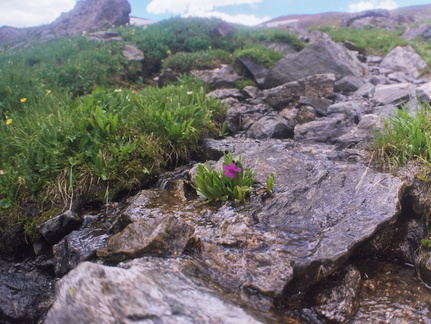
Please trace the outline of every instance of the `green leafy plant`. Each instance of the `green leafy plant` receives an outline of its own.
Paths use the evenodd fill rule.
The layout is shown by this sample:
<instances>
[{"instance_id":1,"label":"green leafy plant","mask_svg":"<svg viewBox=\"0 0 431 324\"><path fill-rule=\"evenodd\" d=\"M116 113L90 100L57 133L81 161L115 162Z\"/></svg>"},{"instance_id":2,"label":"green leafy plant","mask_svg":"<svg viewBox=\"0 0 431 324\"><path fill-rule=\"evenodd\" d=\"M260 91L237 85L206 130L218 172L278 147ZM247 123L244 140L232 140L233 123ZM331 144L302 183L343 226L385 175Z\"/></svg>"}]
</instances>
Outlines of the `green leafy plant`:
<instances>
[{"instance_id":1,"label":"green leafy plant","mask_svg":"<svg viewBox=\"0 0 431 324\"><path fill-rule=\"evenodd\" d=\"M204 200L208 201L215 201L219 200L224 201L231 199L237 201L243 201L247 195L251 192L251 187L254 181L253 178L253 173L251 169L244 169L241 162L241 156L234 159L231 153L229 153L224 155L223 167L219 170L215 170L207 163L199 165L195 181L197 194Z\"/></svg>"},{"instance_id":2,"label":"green leafy plant","mask_svg":"<svg viewBox=\"0 0 431 324\"><path fill-rule=\"evenodd\" d=\"M431 113L431 107L426 104L422 104L414 113L403 109L397 110L395 115L386 120L384 128L376 134L373 145L374 159L383 166L392 168L401 166L412 160L419 160L431 166L431 129L430 125Z\"/></svg>"},{"instance_id":3,"label":"green leafy plant","mask_svg":"<svg viewBox=\"0 0 431 324\"><path fill-rule=\"evenodd\" d=\"M264 186L267 191L267 192L272 193L273 191L273 189L275 185L274 180L275 179L274 172L273 174L272 172L266 181L265 186Z\"/></svg>"},{"instance_id":4,"label":"green leafy plant","mask_svg":"<svg viewBox=\"0 0 431 324\"><path fill-rule=\"evenodd\" d=\"M421 246L422 248L427 250L431 249L431 240L429 239L422 239L421 242Z\"/></svg>"},{"instance_id":5,"label":"green leafy plant","mask_svg":"<svg viewBox=\"0 0 431 324\"><path fill-rule=\"evenodd\" d=\"M256 44L244 49L239 50L234 53L234 64L239 65L239 59L244 58L250 59L250 60L267 68L271 67L275 63L283 58L283 55L279 53L274 50L270 49L258 44Z\"/></svg>"},{"instance_id":6,"label":"green leafy plant","mask_svg":"<svg viewBox=\"0 0 431 324\"><path fill-rule=\"evenodd\" d=\"M194 187L199 197L207 202L233 200L237 202L242 201L251 193L254 181L253 176L253 171L249 168L243 168L241 156L233 157L230 152L224 155L223 167L218 170L213 169L208 163L198 165L197 174L195 180L196 185ZM274 174L271 174L267 181L267 187L271 192L274 184Z\"/></svg>"}]
</instances>

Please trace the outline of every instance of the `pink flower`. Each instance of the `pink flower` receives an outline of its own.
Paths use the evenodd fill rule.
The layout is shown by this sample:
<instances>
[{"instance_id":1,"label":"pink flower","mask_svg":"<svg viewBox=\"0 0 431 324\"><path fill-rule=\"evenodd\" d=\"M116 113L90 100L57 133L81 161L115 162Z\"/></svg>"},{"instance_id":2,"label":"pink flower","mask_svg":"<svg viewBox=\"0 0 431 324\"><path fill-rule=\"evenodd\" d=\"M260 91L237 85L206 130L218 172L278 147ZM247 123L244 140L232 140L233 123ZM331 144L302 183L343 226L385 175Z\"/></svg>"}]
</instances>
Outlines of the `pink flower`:
<instances>
[{"instance_id":1,"label":"pink flower","mask_svg":"<svg viewBox=\"0 0 431 324\"><path fill-rule=\"evenodd\" d=\"M225 176L233 178L235 178L237 177L236 173L238 173L242 171L242 169L240 168L236 168L236 167L235 163L231 163L228 167L228 165L223 165L223 169L227 172L225 172Z\"/></svg>"}]
</instances>

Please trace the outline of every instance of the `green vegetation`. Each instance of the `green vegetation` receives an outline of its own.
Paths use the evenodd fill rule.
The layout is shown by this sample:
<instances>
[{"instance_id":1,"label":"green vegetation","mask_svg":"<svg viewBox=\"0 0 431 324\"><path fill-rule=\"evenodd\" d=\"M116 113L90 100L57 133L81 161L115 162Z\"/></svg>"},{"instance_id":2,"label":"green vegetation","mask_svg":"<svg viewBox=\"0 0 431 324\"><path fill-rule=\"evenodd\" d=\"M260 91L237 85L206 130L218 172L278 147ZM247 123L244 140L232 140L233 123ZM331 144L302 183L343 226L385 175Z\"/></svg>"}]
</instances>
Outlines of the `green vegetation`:
<instances>
[{"instance_id":1,"label":"green vegetation","mask_svg":"<svg viewBox=\"0 0 431 324\"><path fill-rule=\"evenodd\" d=\"M283 55L275 51L261 45L257 44L241 50L236 51L234 54L234 61L235 65L240 65L239 59L244 58L250 59L250 60L267 68L271 67L275 63L283 58Z\"/></svg>"},{"instance_id":2,"label":"green vegetation","mask_svg":"<svg viewBox=\"0 0 431 324\"><path fill-rule=\"evenodd\" d=\"M296 35L280 30L234 25L230 29L230 33L222 38L215 30L219 26L224 24L220 20L216 19L192 18L173 18L144 28L118 28L117 30L126 41L135 44L145 53L145 58L143 70L148 74L161 70L163 59L167 67L172 64L177 70L184 71L187 67L181 68L179 64L181 60L189 66L198 63L189 63L194 59L199 61L203 59L207 60L210 55L220 55L224 57L224 52L232 54L237 50L246 48L252 45L267 42L280 42L290 44L294 49L299 50L305 47L305 44L298 39ZM188 59L186 54L181 54L179 58L166 59L171 55L179 53L195 53L196 51L201 53ZM218 54L211 54L202 52L212 50L223 50ZM206 55L205 59L202 55ZM171 63L173 59L175 63Z\"/></svg>"},{"instance_id":3,"label":"green vegetation","mask_svg":"<svg viewBox=\"0 0 431 324\"><path fill-rule=\"evenodd\" d=\"M233 200L237 202L244 201L247 196L251 193L254 181L253 176L253 171L249 168L243 168L241 156L233 157L230 152L224 155L224 160L222 166L219 170L214 170L208 162L204 164L199 164L197 170L197 174L195 178L195 188L199 197L207 203L213 201L220 201ZM265 192L272 193L274 185L274 174L271 173L264 186Z\"/></svg>"},{"instance_id":4,"label":"green vegetation","mask_svg":"<svg viewBox=\"0 0 431 324\"><path fill-rule=\"evenodd\" d=\"M385 55L390 51L397 46L403 46L408 45L409 42L400 37L402 31L393 31L382 29L366 29L354 28L332 27L322 27L320 30L328 34L336 42L350 41L358 48L360 53L370 55Z\"/></svg>"},{"instance_id":5,"label":"green vegetation","mask_svg":"<svg viewBox=\"0 0 431 324\"><path fill-rule=\"evenodd\" d=\"M358 49L360 53L368 55L379 55L384 56L397 46L402 46L411 45L428 64L431 64L431 46L430 42L418 39L412 41L408 41L400 37L404 29L400 29L393 31L379 28L373 29L350 28L334 27L323 27L319 29L328 34L336 42L341 42L348 41L354 44Z\"/></svg>"},{"instance_id":6,"label":"green vegetation","mask_svg":"<svg viewBox=\"0 0 431 324\"><path fill-rule=\"evenodd\" d=\"M0 127L0 213L16 214L16 221L25 223L33 221L20 218L19 206L30 204L41 211L60 206L72 206L75 200L80 204L94 200L99 201L110 198L119 191L137 188L148 182L164 168L189 159L190 154L196 150L199 139L205 136L218 133L216 126L223 119L224 107L219 101L207 96L203 86L196 81L184 79L179 83L161 89L149 87L137 92L119 89L115 91L99 89L90 94L75 99L50 93L31 100L22 100L20 109L3 111L6 116Z\"/></svg>"},{"instance_id":7,"label":"green vegetation","mask_svg":"<svg viewBox=\"0 0 431 324\"><path fill-rule=\"evenodd\" d=\"M241 157L237 157L234 159L230 153L224 155L223 167L219 170L214 170L208 163L198 165L197 174L195 180L196 185L195 189L200 197L207 202L220 200L225 201L230 199L236 201L243 201L251 191L251 187L254 181L253 178L253 173L251 169L244 169L241 162Z\"/></svg>"},{"instance_id":8,"label":"green vegetation","mask_svg":"<svg viewBox=\"0 0 431 324\"><path fill-rule=\"evenodd\" d=\"M183 73L194 69L198 69L202 70L207 69L214 69L218 67L222 64L229 64L233 61L229 53L223 50L205 50L191 53L181 52L177 53L166 58L163 62L163 69L169 68L177 72Z\"/></svg>"},{"instance_id":9,"label":"green vegetation","mask_svg":"<svg viewBox=\"0 0 431 324\"><path fill-rule=\"evenodd\" d=\"M226 110L222 102L207 96L205 86L198 80L184 77L164 88L151 87L154 73L160 72L162 68L170 68L181 73L193 69L212 69L223 63L232 63L234 52L252 47L261 42L270 41L286 42L298 50L304 46L297 37L286 32L239 26L228 26L230 35L222 37L215 31L216 27L225 27L221 20L193 18L187 19L174 18L145 28L125 27L116 29L126 42L101 42L89 40L84 36L55 39L42 44L29 41L22 47L0 49L0 251L5 247L5 240L24 230L27 239L37 239L37 226L62 210L78 208L92 202L103 202L120 193L147 185L163 170L185 162L197 151L199 141L206 136L226 136L227 125L224 121ZM124 44L133 44L145 52L144 62L129 62L121 55ZM242 200L248 191L243 188L251 185L248 172L241 183L232 187L234 199Z\"/></svg>"},{"instance_id":10,"label":"green vegetation","mask_svg":"<svg viewBox=\"0 0 431 324\"><path fill-rule=\"evenodd\" d=\"M388 119L383 130L377 134L373 146L374 156L377 161L384 166L394 168L401 166L412 160L418 159L431 167L431 107L428 105L421 105L414 114L406 110L397 110L396 115Z\"/></svg>"}]
</instances>

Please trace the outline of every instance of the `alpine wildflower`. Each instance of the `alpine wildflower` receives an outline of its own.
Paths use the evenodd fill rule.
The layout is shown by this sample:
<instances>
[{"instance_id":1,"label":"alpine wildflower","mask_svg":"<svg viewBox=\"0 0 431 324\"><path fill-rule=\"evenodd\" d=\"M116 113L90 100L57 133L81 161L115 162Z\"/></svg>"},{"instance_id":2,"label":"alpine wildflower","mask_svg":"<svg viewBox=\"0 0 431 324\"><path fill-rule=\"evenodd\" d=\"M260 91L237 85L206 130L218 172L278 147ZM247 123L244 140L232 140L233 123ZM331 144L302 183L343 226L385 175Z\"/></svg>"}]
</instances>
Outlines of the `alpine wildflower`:
<instances>
[{"instance_id":1,"label":"alpine wildflower","mask_svg":"<svg viewBox=\"0 0 431 324\"><path fill-rule=\"evenodd\" d=\"M5 125L11 125L13 120L14 119L8 118L10 119L7 119L5 123L7 124Z\"/></svg>"},{"instance_id":2,"label":"alpine wildflower","mask_svg":"<svg viewBox=\"0 0 431 324\"><path fill-rule=\"evenodd\" d=\"M27 101L27 98L23 97L25 98L21 98L19 101L22 103L23 103Z\"/></svg>"},{"instance_id":3,"label":"alpine wildflower","mask_svg":"<svg viewBox=\"0 0 431 324\"><path fill-rule=\"evenodd\" d=\"M226 171L224 175L227 177L235 178L237 177L236 173L238 173L242 171L242 169L236 167L235 163L231 163L230 165L223 165L223 169Z\"/></svg>"}]
</instances>

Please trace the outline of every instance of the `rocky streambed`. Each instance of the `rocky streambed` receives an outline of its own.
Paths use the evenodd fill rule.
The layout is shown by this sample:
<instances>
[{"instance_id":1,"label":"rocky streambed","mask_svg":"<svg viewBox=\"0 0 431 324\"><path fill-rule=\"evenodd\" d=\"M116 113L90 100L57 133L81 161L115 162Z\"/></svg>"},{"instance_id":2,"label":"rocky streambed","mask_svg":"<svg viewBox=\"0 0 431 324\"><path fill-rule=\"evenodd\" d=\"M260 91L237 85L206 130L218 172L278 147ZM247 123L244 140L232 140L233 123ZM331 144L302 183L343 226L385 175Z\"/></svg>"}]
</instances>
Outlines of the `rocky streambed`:
<instances>
[{"instance_id":1,"label":"rocky streambed","mask_svg":"<svg viewBox=\"0 0 431 324\"><path fill-rule=\"evenodd\" d=\"M209 94L223 100L228 106L227 121L230 137L220 140L208 139L202 144L198 159L218 161L226 151L242 156L243 164L255 171L256 191L245 203L222 203L202 204L189 184L193 181L193 165L163 175L157 186L142 191L120 203L111 204L99 212L78 214L69 211L42 225L39 229L46 242L35 245L35 258L26 259L22 256L0 262L0 315L2 323L134 323L431 323L431 292L423 283L430 285L430 252L422 251L420 240L428 236L430 204L428 183L417 180L418 170L414 164L408 165L396 176L378 171L370 163L369 152L365 150L385 118L404 105L415 109L418 100L431 103L431 82L417 73L424 62L408 47L395 49L384 58L362 57L362 62L351 52L322 33L316 32L310 35L310 46L299 53L289 54L269 70L243 62L262 89L247 87L242 90L216 88L233 86L240 78L229 65L215 70L191 72L216 90ZM258 191L272 171L275 175L276 188L271 196Z\"/></svg>"},{"instance_id":2,"label":"rocky streambed","mask_svg":"<svg viewBox=\"0 0 431 324\"><path fill-rule=\"evenodd\" d=\"M366 152L355 150L337 150L334 146L301 145L296 147L292 140L276 140L226 139L220 141L208 140L202 149L210 156L221 156L225 150L242 155L243 163L255 170L255 179L262 184L269 172L275 172L277 185L271 197L254 194L244 204L226 203L202 204L190 186L193 171L185 167L161 178L157 188L144 190L128 200L124 207L117 206L109 212L83 216L84 223L53 245L52 259L40 258L37 263L3 264L2 279L6 290L1 294L4 323L24 322L34 323L41 314L44 323L114 323L118 322L207 323L315 323L412 322L429 323L431 292L416 276L414 267L406 264L419 245L412 237L423 231L422 216L413 213L413 200L409 198L406 183L399 178L372 170L365 164ZM414 222L416 230L404 231Z\"/></svg>"}]
</instances>

